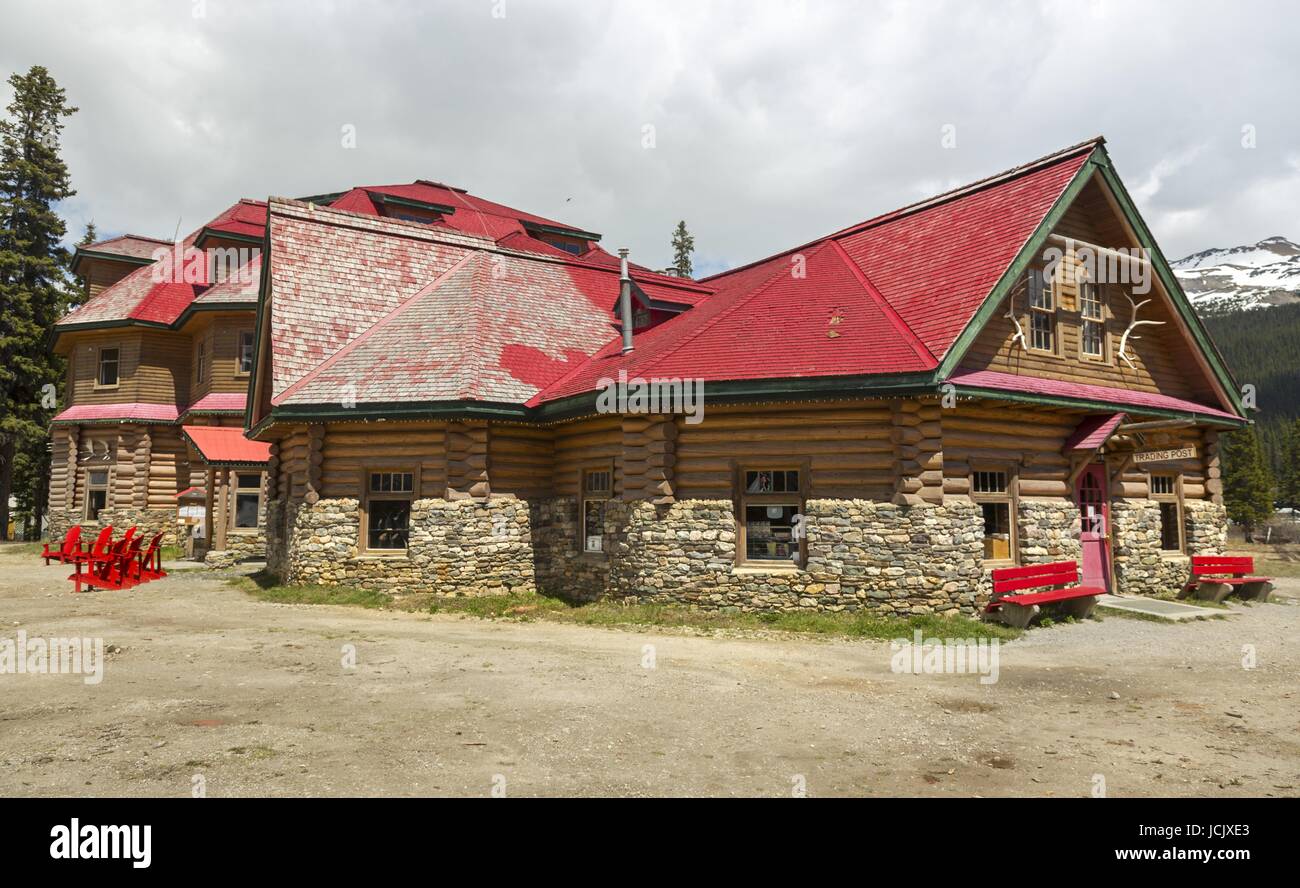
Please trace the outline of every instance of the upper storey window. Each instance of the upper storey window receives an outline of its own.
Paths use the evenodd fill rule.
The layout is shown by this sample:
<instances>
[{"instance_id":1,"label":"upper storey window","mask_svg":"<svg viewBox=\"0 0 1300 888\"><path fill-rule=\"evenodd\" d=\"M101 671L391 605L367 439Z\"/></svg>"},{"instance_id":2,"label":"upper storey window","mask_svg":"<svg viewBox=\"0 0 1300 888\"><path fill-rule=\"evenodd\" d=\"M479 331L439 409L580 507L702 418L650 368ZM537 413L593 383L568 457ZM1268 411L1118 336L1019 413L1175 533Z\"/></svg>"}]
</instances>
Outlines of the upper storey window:
<instances>
[{"instance_id":1,"label":"upper storey window","mask_svg":"<svg viewBox=\"0 0 1300 888\"><path fill-rule=\"evenodd\" d=\"M1051 278L1047 277L1042 269L1030 268L1028 281L1030 316L1030 345L1032 349L1056 353L1056 305Z\"/></svg>"},{"instance_id":2,"label":"upper storey window","mask_svg":"<svg viewBox=\"0 0 1300 888\"><path fill-rule=\"evenodd\" d=\"M1079 303L1082 327L1081 331L1080 346L1082 354L1088 357L1105 358L1104 312L1100 286L1094 282L1080 284Z\"/></svg>"},{"instance_id":3,"label":"upper storey window","mask_svg":"<svg viewBox=\"0 0 1300 888\"><path fill-rule=\"evenodd\" d=\"M115 347L109 348L105 347L99 350L98 359L98 368L96 382L98 387L116 387L119 382L120 350Z\"/></svg>"},{"instance_id":4,"label":"upper storey window","mask_svg":"<svg viewBox=\"0 0 1300 888\"><path fill-rule=\"evenodd\" d=\"M253 361L254 331L240 331L238 341L238 373L247 374L251 373Z\"/></svg>"}]
</instances>

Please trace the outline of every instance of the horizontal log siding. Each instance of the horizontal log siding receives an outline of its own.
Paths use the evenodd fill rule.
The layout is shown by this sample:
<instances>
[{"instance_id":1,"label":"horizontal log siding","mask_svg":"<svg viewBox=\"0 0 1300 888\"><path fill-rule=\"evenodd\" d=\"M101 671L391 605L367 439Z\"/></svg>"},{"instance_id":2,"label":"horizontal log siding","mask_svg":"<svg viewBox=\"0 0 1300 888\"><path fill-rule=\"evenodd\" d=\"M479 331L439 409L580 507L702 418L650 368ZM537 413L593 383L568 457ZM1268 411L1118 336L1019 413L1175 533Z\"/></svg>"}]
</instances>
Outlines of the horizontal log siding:
<instances>
[{"instance_id":1,"label":"horizontal log siding","mask_svg":"<svg viewBox=\"0 0 1300 888\"><path fill-rule=\"evenodd\" d=\"M891 437L891 414L888 402L847 402L822 404L729 406L707 407L703 423L691 426L678 418L679 433L675 449L674 484L677 499L719 499L733 496L732 460L744 465L810 461L809 498L889 499L893 495L895 459Z\"/></svg>"},{"instance_id":2,"label":"horizontal log siding","mask_svg":"<svg viewBox=\"0 0 1300 888\"><path fill-rule=\"evenodd\" d=\"M390 466L394 469L408 468L418 474L418 497L444 497L447 485L446 424L411 424L349 423L328 425L325 432L321 478L323 498L359 498L362 492L362 474L369 467ZM304 474L308 463L308 441L305 435L285 442L281 452L282 463L289 471L300 467ZM296 479L293 495L296 500L305 492L305 473L301 483L304 489L299 493Z\"/></svg>"}]
</instances>

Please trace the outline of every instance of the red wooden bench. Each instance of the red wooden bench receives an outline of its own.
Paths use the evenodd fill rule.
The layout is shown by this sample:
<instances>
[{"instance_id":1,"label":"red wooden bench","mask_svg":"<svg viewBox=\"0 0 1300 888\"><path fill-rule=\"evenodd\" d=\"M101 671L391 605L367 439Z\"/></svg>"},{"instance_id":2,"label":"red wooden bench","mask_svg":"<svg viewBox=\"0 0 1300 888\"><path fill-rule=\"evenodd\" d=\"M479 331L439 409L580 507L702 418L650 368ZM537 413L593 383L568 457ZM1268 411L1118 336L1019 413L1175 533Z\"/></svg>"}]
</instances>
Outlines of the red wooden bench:
<instances>
[{"instance_id":1,"label":"red wooden bench","mask_svg":"<svg viewBox=\"0 0 1300 888\"><path fill-rule=\"evenodd\" d=\"M997 613L1004 623L1019 628L1025 627L1039 612L1042 605L1060 603L1065 614L1082 620L1092 614L1098 596L1106 593L1106 589L1098 586L1079 586L1078 562L1066 561L1053 563L1011 568L995 569L992 574L993 595L986 609L987 614Z\"/></svg>"},{"instance_id":2,"label":"red wooden bench","mask_svg":"<svg viewBox=\"0 0 1300 888\"><path fill-rule=\"evenodd\" d=\"M80 525L74 525L68 530L62 543L55 549L51 549L53 541L46 543L40 557L44 558L45 564L49 565L51 560L56 560L60 563L71 563L76 554L80 551L80 537L81 529Z\"/></svg>"},{"instance_id":3,"label":"red wooden bench","mask_svg":"<svg viewBox=\"0 0 1300 888\"><path fill-rule=\"evenodd\" d=\"M1200 600L1220 602L1231 592L1235 590L1241 598L1266 602L1273 588L1272 577L1253 576L1254 570L1253 556L1192 556L1192 581L1184 588L1184 596L1194 594Z\"/></svg>"}]
</instances>

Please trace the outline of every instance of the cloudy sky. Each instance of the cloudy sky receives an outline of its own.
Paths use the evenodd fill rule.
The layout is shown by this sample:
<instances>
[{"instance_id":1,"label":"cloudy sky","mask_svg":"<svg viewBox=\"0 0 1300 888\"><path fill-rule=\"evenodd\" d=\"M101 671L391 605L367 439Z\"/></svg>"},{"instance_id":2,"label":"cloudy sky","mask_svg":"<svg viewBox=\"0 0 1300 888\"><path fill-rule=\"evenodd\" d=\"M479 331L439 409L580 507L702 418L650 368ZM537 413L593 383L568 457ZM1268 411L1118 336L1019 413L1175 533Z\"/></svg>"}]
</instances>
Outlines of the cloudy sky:
<instances>
[{"instance_id":1,"label":"cloudy sky","mask_svg":"<svg viewBox=\"0 0 1300 888\"><path fill-rule=\"evenodd\" d=\"M102 234L126 231L167 237L196 227L238 197L292 196L430 178L604 234L605 247L629 246L638 262L667 265L670 229L683 217L696 237L696 274L723 270L1100 133L1162 246L1171 257L1281 234L1300 241L1300 20L1293 3L1168 0L804 2L458 0L442 2L250 2L246 0L83 2L6 0L0 17L0 74L45 64L81 110L68 124L63 145L79 195L65 204L72 240L92 218ZM356 147L342 145L346 126L356 127Z\"/></svg>"}]
</instances>

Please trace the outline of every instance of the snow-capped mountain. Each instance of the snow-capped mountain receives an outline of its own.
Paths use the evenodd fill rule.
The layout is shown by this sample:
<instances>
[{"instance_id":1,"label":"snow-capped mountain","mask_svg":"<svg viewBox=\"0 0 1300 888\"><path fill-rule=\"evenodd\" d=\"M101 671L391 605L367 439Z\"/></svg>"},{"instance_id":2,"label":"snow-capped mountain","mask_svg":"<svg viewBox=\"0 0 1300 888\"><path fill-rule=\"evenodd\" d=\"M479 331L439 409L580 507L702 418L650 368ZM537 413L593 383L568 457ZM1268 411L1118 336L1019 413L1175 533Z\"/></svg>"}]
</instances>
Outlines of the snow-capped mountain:
<instances>
[{"instance_id":1,"label":"snow-capped mountain","mask_svg":"<svg viewBox=\"0 0 1300 888\"><path fill-rule=\"evenodd\" d=\"M1172 267L1184 290L1201 313L1218 313L1258 308L1300 301L1300 245L1276 235L1254 244L1221 249L1211 249L1196 253L1173 262Z\"/></svg>"}]
</instances>

